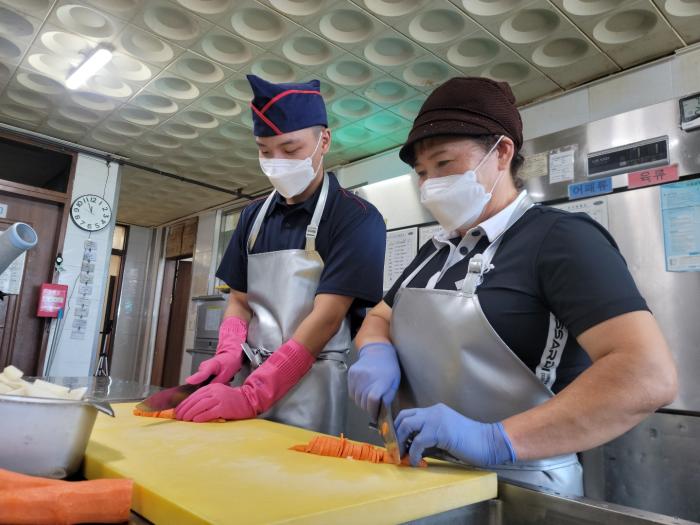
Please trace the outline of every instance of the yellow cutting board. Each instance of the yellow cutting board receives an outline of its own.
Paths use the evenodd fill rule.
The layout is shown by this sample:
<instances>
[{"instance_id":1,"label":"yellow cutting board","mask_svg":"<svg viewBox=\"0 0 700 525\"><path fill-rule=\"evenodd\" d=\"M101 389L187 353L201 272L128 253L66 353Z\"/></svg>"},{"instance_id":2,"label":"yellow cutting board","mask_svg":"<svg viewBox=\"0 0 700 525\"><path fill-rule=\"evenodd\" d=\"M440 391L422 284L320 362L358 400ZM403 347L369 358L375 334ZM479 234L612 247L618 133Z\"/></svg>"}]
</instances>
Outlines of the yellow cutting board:
<instances>
[{"instance_id":1,"label":"yellow cutting board","mask_svg":"<svg viewBox=\"0 0 700 525\"><path fill-rule=\"evenodd\" d=\"M293 445L307 442L316 434L302 429L261 420L200 424L132 416L133 404L114 404L116 418L99 414L86 453L84 472L88 479L107 477L128 477L135 481L133 510L159 525L287 523L319 524L398 523L431 515L496 497L497 483L496 474L456 467L434 460L428 468L420 469L317 456L288 450Z\"/></svg>"}]
</instances>

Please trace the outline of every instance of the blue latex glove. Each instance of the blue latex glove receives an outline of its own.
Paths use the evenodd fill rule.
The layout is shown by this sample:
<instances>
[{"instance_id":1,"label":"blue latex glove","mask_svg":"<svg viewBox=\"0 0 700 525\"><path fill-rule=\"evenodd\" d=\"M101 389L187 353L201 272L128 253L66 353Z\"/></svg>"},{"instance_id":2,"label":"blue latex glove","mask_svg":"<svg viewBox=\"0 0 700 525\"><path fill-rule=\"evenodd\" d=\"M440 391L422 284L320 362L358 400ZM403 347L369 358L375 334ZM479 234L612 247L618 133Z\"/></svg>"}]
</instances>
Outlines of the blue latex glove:
<instances>
[{"instance_id":1,"label":"blue latex glove","mask_svg":"<svg viewBox=\"0 0 700 525\"><path fill-rule=\"evenodd\" d=\"M371 343L362 347L359 352L359 359L348 371L348 383L349 393L357 405L368 413L372 421L376 422L381 401L389 405L393 401L400 382L401 376L398 359L394 346L388 343Z\"/></svg>"},{"instance_id":2,"label":"blue latex glove","mask_svg":"<svg viewBox=\"0 0 700 525\"><path fill-rule=\"evenodd\" d=\"M412 439L409 452L410 459L412 466L418 466L425 450L429 448L437 448L445 451L461 461L479 467L488 467L516 461L516 455L511 443L501 423L482 423L468 418L443 404L437 404L427 408L406 409L400 412L395 421L398 443L402 446ZM402 449L402 456L406 452Z\"/></svg>"}]
</instances>

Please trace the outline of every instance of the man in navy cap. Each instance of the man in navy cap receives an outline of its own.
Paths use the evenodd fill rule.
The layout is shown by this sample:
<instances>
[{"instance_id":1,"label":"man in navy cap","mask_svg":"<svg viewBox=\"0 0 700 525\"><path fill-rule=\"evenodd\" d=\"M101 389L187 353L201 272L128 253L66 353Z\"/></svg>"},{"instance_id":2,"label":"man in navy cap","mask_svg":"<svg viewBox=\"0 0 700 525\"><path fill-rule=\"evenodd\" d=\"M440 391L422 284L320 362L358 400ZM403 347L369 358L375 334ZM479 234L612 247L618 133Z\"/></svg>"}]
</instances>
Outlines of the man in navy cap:
<instances>
[{"instance_id":1,"label":"man in navy cap","mask_svg":"<svg viewBox=\"0 0 700 525\"><path fill-rule=\"evenodd\" d=\"M177 418L198 422L216 419L246 419L262 415L273 420L331 434L342 432L348 395L345 358L351 342L350 315L381 300L386 232L383 218L372 205L341 188L335 176L323 169L323 157L332 142L319 81L298 84L273 84L251 74L247 77L255 94L251 104L261 167L276 190L266 199L253 202L243 212L216 275L232 288L222 324L215 357L202 363L198 372L188 378L190 384L198 384L215 375L212 383L198 390L176 408ZM233 387L227 384L237 374Z\"/></svg>"}]
</instances>

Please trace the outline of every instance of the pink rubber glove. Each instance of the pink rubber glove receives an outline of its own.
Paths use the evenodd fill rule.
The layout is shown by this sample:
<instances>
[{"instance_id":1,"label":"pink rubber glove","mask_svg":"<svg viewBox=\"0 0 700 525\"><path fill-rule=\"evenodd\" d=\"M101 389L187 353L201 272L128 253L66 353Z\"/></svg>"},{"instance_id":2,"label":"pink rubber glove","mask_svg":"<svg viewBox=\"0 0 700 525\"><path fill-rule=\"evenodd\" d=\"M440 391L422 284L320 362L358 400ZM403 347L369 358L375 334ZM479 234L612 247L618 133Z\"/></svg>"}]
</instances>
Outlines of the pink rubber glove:
<instances>
[{"instance_id":1,"label":"pink rubber glove","mask_svg":"<svg viewBox=\"0 0 700 525\"><path fill-rule=\"evenodd\" d=\"M201 363L196 373L185 379L188 384L199 384L215 374L216 376L211 383L228 383L241 368L243 359L243 351L241 344L245 342L247 337L248 323L239 317L232 316L224 319L219 328L219 338L215 356Z\"/></svg>"},{"instance_id":2,"label":"pink rubber glove","mask_svg":"<svg viewBox=\"0 0 700 525\"><path fill-rule=\"evenodd\" d=\"M205 422L220 418L231 420L251 419L267 411L289 391L311 368L315 359L305 347L293 339L282 345L257 369L249 376L241 387L234 388L221 384L211 384L201 388L184 400L175 410L176 419L198 422Z\"/></svg>"}]
</instances>

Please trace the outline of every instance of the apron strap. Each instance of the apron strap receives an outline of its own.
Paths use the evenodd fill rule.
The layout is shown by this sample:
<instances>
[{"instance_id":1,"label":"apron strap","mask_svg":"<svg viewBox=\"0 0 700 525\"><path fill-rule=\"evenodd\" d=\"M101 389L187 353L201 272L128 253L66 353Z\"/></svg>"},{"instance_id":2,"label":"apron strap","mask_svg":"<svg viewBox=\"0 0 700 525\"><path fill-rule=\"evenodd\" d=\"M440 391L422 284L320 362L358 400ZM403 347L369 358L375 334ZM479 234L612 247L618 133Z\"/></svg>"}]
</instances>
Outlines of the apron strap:
<instances>
[{"instance_id":1,"label":"apron strap","mask_svg":"<svg viewBox=\"0 0 700 525\"><path fill-rule=\"evenodd\" d=\"M468 266L468 272L462 284L462 291L468 296L475 296L476 290L483 280L483 276L494 268L491 262L506 232L531 208L536 205L526 192L520 199L520 201L513 212L505 228L488 246L483 253L474 255L470 260Z\"/></svg>"},{"instance_id":2,"label":"apron strap","mask_svg":"<svg viewBox=\"0 0 700 525\"><path fill-rule=\"evenodd\" d=\"M401 283L400 288L406 288L410 283L435 256L442 250L444 246L436 247L436 250L419 265L417 267L414 271L410 273L406 279Z\"/></svg>"},{"instance_id":3,"label":"apron strap","mask_svg":"<svg viewBox=\"0 0 700 525\"><path fill-rule=\"evenodd\" d=\"M306 229L306 243L305 250L308 252L316 252L316 240L318 229L327 200L330 184L328 174L324 172L324 178L320 194L310 223Z\"/></svg>"},{"instance_id":4,"label":"apron strap","mask_svg":"<svg viewBox=\"0 0 700 525\"><path fill-rule=\"evenodd\" d=\"M324 177L320 195L310 223L306 229L306 240L305 251L316 251L315 240L318 232L318 228L327 200L329 189L330 181L327 173L324 173ZM258 212L249 235L247 245L247 253L250 255L259 234L264 219L278 191L273 191L268 197L263 205Z\"/></svg>"},{"instance_id":5,"label":"apron strap","mask_svg":"<svg viewBox=\"0 0 700 525\"><path fill-rule=\"evenodd\" d=\"M264 219L271 204L277 193L275 190L268 197L259 211L254 222L249 235L247 245L247 252L249 256L251 252L256 241Z\"/></svg>"}]
</instances>

